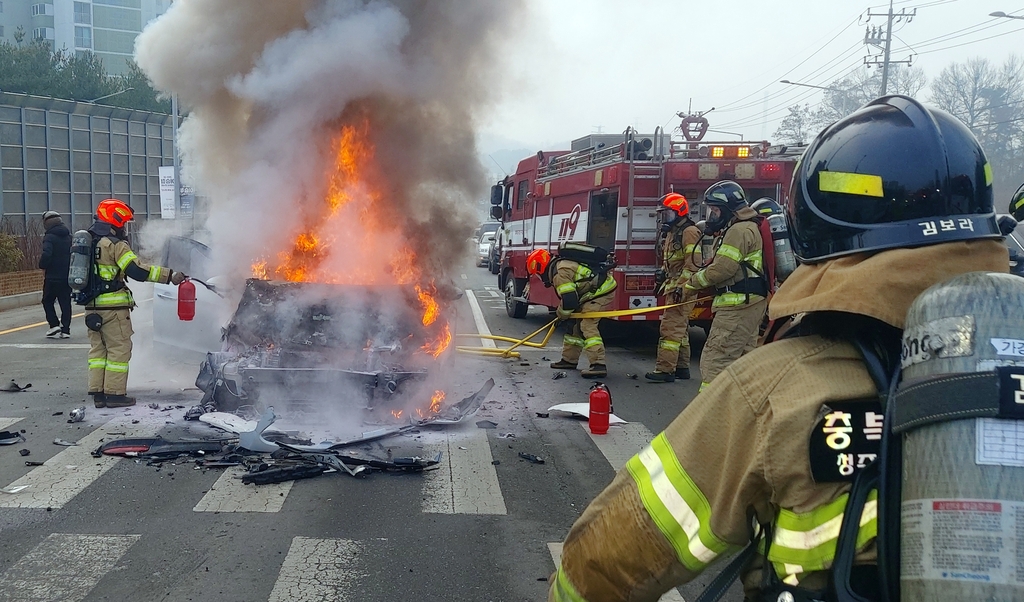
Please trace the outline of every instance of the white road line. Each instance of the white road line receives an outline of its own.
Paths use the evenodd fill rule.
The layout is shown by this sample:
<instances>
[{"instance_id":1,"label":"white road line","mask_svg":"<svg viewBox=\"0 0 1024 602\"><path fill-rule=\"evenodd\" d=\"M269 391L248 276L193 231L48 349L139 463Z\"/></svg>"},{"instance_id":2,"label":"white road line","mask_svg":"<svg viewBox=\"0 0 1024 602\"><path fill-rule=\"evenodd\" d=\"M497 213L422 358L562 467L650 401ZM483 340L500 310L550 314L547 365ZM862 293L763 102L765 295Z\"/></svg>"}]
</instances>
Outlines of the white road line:
<instances>
[{"instance_id":1,"label":"white road line","mask_svg":"<svg viewBox=\"0 0 1024 602\"><path fill-rule=\"evenodd\" d=\"M487 295L487 296L493 298L497 298L501 296L496 292L491 290L490 290L481 291Z\"/></svg>"},{"instance_id":2,"label":"white road line","mask_svg":"<svg viewBox=\"0 0 1024 602\"><path fill-rule=\"evenodd\" d=\"M11 426L23 419L21 418L10 418L0 417L0 430L5 430Z\"/></svg>"},{"instance_id":3,"label":"white road line","mask_svg":"<svg viewBox=\"0 0 1024 602\"><path fill-rule=\"evenodd\" d=\"M491 335L478 302L472 290L465 290L466 297L471 307L471 311L479 334L487 335ZM495 342L490 339L481 339L483 347L496 348Z\"/></svg>"},{"instance_id":4,"label":"white road line","mask_svg":"<svg viewBox=\"0 0 1024 602\"><path fill-rule=\"evenodd\" d=\"M425 513L454 514L479 514L506 515L507 511L494 466L486 431L473 427L439 433L440 442L426 443L424 455L429 456L441 451L444 455L441 468L425 474L422 508Z\"/></svg>"},{"instance_id":5,"label":"white road line","mask_svg":"<svg viewBox=\"0 0 1024 602\"><path fill-rule=\"evenodd\" d=\"M107 431L123 432L122 438L146 438L155 436L166 420L166 415L146 409L141 412L137 409L127 415L121 414L77 441L78 445L68 447L12 483L8 487L28 486L25 490L13 495L0 496L0 507L41 508L60 508L108 471L118 462L119 458L112 456L91 457L91 452L101 445L101 440L112 440ZM138 424L131 424L133 419L138 420Z\"/></svg>"},{"instance_id":6,"label":"white road line","mask_svg":"<svg viewBox=\"0 0 1024 602\"><path fill-rule=\"evenodd\" d=\"M92 346L88 344L58 343L46 344L41 343L37 344L25 343L9 344L0 344L0 348L36 349L41 349L45 348L52 349L88 349Z\"/></svg>"},{"instance_id":7,"label":"white road line","mask_svg":"<svg viewBox=\"0 0 1024 602\"><path fill-rule=\"evenodd\" d=\"M141 535L97 535L52 533L0 576L0 601L37 602L56 600L76 602L85 598L106 573L116 569L119 559L140 539Z\"/></svg>"},{"instance_id":8,"label":"white road line","mask_svg":"<svg viewBox=\"0 0 1024 602\"><path fill-rule=\"evenodd\" d=\"M632 456L638 453L650 443L654 436L642 423L629 423L609 428L608 433L604 435L595 435L591 433L587 421L579 422L611 465L614 470L619 471Z\"/></svg>"},{"instance_id":9,"label":"white road line","mask_svg":"<svg viewBox=\"0 0 1024 602\"><path fill-rule=\"evenodd\" d=\"M560 541L555 543L547 543L547 546L555 566L558 567L560 563L563 545ZM679 593L677 589L673 589L663 595L660 599L661 602L685 602L684 598Z\"/></svg>"},{"instance_id":10,"label":"white road line","mask_svg":"<svg viewBox=\"0 0 1024 602\"><path fill-rule=\"evenodd\" d=\"M297 600L334 600L343 602L360 598L356 585L360 579L369 577L369 573L358 568L357 559L362 551L359 542L343 539L317 539L302 537L295 537L284 560L277 580L267 602L291 602Z\"/></svg>"},{"instance_id":11,"label":"white road line","mask_svg":"<svg viewBox=\"0 0 1024 602\"><path fill-rule=\"evenodd\" d=\"M256 486L243 484L239 477L246 472L243 467L229 467L192 510L196 512L260 512L273 513L281 510L294 481Z\"/></svg>"}]
</instances>

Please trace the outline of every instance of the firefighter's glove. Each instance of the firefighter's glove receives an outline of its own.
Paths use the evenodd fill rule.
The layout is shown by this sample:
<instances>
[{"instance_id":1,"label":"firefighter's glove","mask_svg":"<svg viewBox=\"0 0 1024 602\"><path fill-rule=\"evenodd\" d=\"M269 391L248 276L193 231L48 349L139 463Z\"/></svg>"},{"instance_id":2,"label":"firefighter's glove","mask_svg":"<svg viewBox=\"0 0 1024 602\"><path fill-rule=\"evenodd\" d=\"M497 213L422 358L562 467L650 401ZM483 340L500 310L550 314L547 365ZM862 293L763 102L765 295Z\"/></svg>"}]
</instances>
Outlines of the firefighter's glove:
<instances>
[{"instance_id":1,"label":"firefighter's glove","mask_svg":"<svg viewBox=\"0 0 1024 602\"><path fill-rule=\"evenodd\" d=\"M170 277L170 283L173 285L178 285L182 282L188 278L187 275L181 272L176 272L172 271Z\"/></svg>"},{"instance_id":2,"label":"firefighter's glove","mask_svg":"<svg viewBox=\"0 0 1024 602\"><path fill-rule=\"evenodd\" d=\"M573 312L573 310L566 309L562 307L558 307L556 310L556 316L559 321L563 321L569 319Z\"/></svg>"}]
</instances>

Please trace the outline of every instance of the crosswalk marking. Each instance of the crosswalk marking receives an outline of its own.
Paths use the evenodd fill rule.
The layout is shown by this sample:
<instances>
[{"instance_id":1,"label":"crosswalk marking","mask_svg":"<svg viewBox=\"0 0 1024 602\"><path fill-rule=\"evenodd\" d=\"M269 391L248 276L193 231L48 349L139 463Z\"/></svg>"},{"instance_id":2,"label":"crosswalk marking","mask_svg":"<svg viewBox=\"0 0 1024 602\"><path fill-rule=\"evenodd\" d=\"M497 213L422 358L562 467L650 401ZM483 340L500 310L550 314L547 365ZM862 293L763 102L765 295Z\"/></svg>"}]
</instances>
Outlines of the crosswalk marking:
<instances>
[{"instance_id":1,"label":"crosswalk marking","mask_svg":"<svg viewBox=\"0 0 1024 602\"><path fill-rule=\"evenodd\" d=\"M559 566L562 553L563 543L559 542L554 542L546 544L554 564L557 568ZM685 602L684 598L679 593L677 589L671 589L660 598L660 602Z\"/></svg>"},{"instance_id":2,"label":"crosswalk marking","mask_svg":"<svg viewBox=\"0 0 1024 602\"><path fill-rule=\"evenodd\" d=\"M507 511L494 466L486 431L470 426L457 431L453 430L438 433L441 441L425 443L425 452L428 457L439 451L443 453L441 468L425 473L422 509L428 513L453 514L487 514L506 515Z\"/></svg>"},{"instance_id":3,"label":"crosswalk marking","mask_svg":"<svg viewBox=\"0 0 1024 602\"><path fill-rule=\"evenodd\" d=\"M318 539L302 537L295 537L284 560L277 580L267 602L291 602L297 600L327 600L346 601L358 599L359 595L355 586L359 579L369 577L368 573L359 569L357 559L362 551L359 542L343 539Z\"/></svg>"},{"instance_id":4,"label":"crosswalk marking","mask_svg":"<svg viewBox=\"0 0 1024 602\"><path fill-rule=\"evenodd\" d=\"M0 430L6 430L11 426L23 419L21 418L14 418L0 417Z\"/></svg>"},{"instance_id":5,"label":"crosswalk marking","mask_svg":"<svg viewBox=\"0 0 1024 602\"><path fill-rule=\"evenodd\" d=\"M246 470L242 467L229 467L192 510L196 512L258 512L273 513L281 510L294 481L256 486L243 484L240 477Z\"/></svg>"},{"instance_id":6,"label":"crosswalk marking","mask_svg":"<svg viewBox=\"0 0 1024 602\"><path fill-rule=\"evenodd\" d=\"M8 488L26 485L27 488L15 495L0 496L0 507L39 508L61 508L90 484L111 469L118 461L117 457L103 456L94 459L90 453L100 446L102 440L109 440L108 430L124 432L123 438L139 438L154 437L167 417L158 413L141 413L136 411L131 414L119 416L79 440L78 445L65 448L44 463L10 484ZM132 420L138 420L138 424L132 424Z\"/></svg>"},{"instance_id":7,"label":"crosswalk marking","mask_svg":"<svg viewBox=\"0 0 1024 602\"><path fill-rule=\"evenodd\" d=\"M57 600L64 602L76 602L85 598L105 574L113 569L121 557L140 539L141 535L97 535L52 533L0 576L0 602L39 602Z\"/></svg>"},{"instance_id":8,"label":"crosswalk marking","mask_svg":"<svg viewBox=\"0 0 1024 602\"><path fill-rule=\"evenodd\" d=\"M654 436L642 423L629 423L609 428L608 433L603 435L591 434L587 420L579 422L611 465L614 470L618 471L626 464L631 457L639 452L651 442Z\"/></svg>"}]
</instances>

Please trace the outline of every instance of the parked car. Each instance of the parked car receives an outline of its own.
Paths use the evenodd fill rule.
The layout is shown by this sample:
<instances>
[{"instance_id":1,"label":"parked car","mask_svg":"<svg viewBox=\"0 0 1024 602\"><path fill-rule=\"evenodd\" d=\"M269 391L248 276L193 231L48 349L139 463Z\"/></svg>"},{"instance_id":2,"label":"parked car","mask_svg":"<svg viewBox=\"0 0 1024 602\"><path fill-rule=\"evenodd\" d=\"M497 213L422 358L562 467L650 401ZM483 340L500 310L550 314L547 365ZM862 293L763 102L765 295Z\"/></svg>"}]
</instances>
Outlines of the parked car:
<instances>
[{"instance_id":1,"label":"parked car","mask_svg":"<svg viewBox=\"0 0 1024 602\"><path fill-rule=\"evenodd\" d=\"M495 239L496 232L486 232L481 234L478 241L476 258L478 267L484 267L488 266L488 260L491 250L491 246Z\"/></svg>"},{"instance_id":2,"label":"parked car","mask_svg":"<svg viewBox=\"0 0 1024 602\"><path fill-rule=\"evenodd\" d=\"M498 274L500 266L501 244L501 237L499 236L490 244L488 255L488 268L491 274Z\"/></svg>"}]
</instances>

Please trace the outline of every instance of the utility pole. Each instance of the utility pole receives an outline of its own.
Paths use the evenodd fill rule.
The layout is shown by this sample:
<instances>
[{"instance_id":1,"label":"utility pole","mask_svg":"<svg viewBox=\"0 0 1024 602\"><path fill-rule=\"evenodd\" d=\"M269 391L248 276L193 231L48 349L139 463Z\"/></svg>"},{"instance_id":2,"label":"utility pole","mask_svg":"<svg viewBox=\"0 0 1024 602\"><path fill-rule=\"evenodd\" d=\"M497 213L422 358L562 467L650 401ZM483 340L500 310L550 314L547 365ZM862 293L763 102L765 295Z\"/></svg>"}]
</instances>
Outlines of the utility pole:
<instances>
[{"instance_id":1,"label":"utility pole","mask_svg":"<svg viewBox=\"0 0 1024 602\"><path fill-rule=\"evenodd\" d=\"M898 13L893 13L893 0L890 0L890 6L887 13L867 13L868 19L872 17L886 17L887 21L884 32L881 26L876 27L870 26L866 28L864 43L883 49L883 59L864 57L864 64L870 66L882 66L882 79L880 92L883 96L887 94L887 88L889 72L889 65L893 63L910 65L912 63L913 55L904 60L892 61L890 56L893 22L901 22L905 19L908 24L916 14L916 8L909 12L904 8Z\"/></svg>"}]
</instances>

